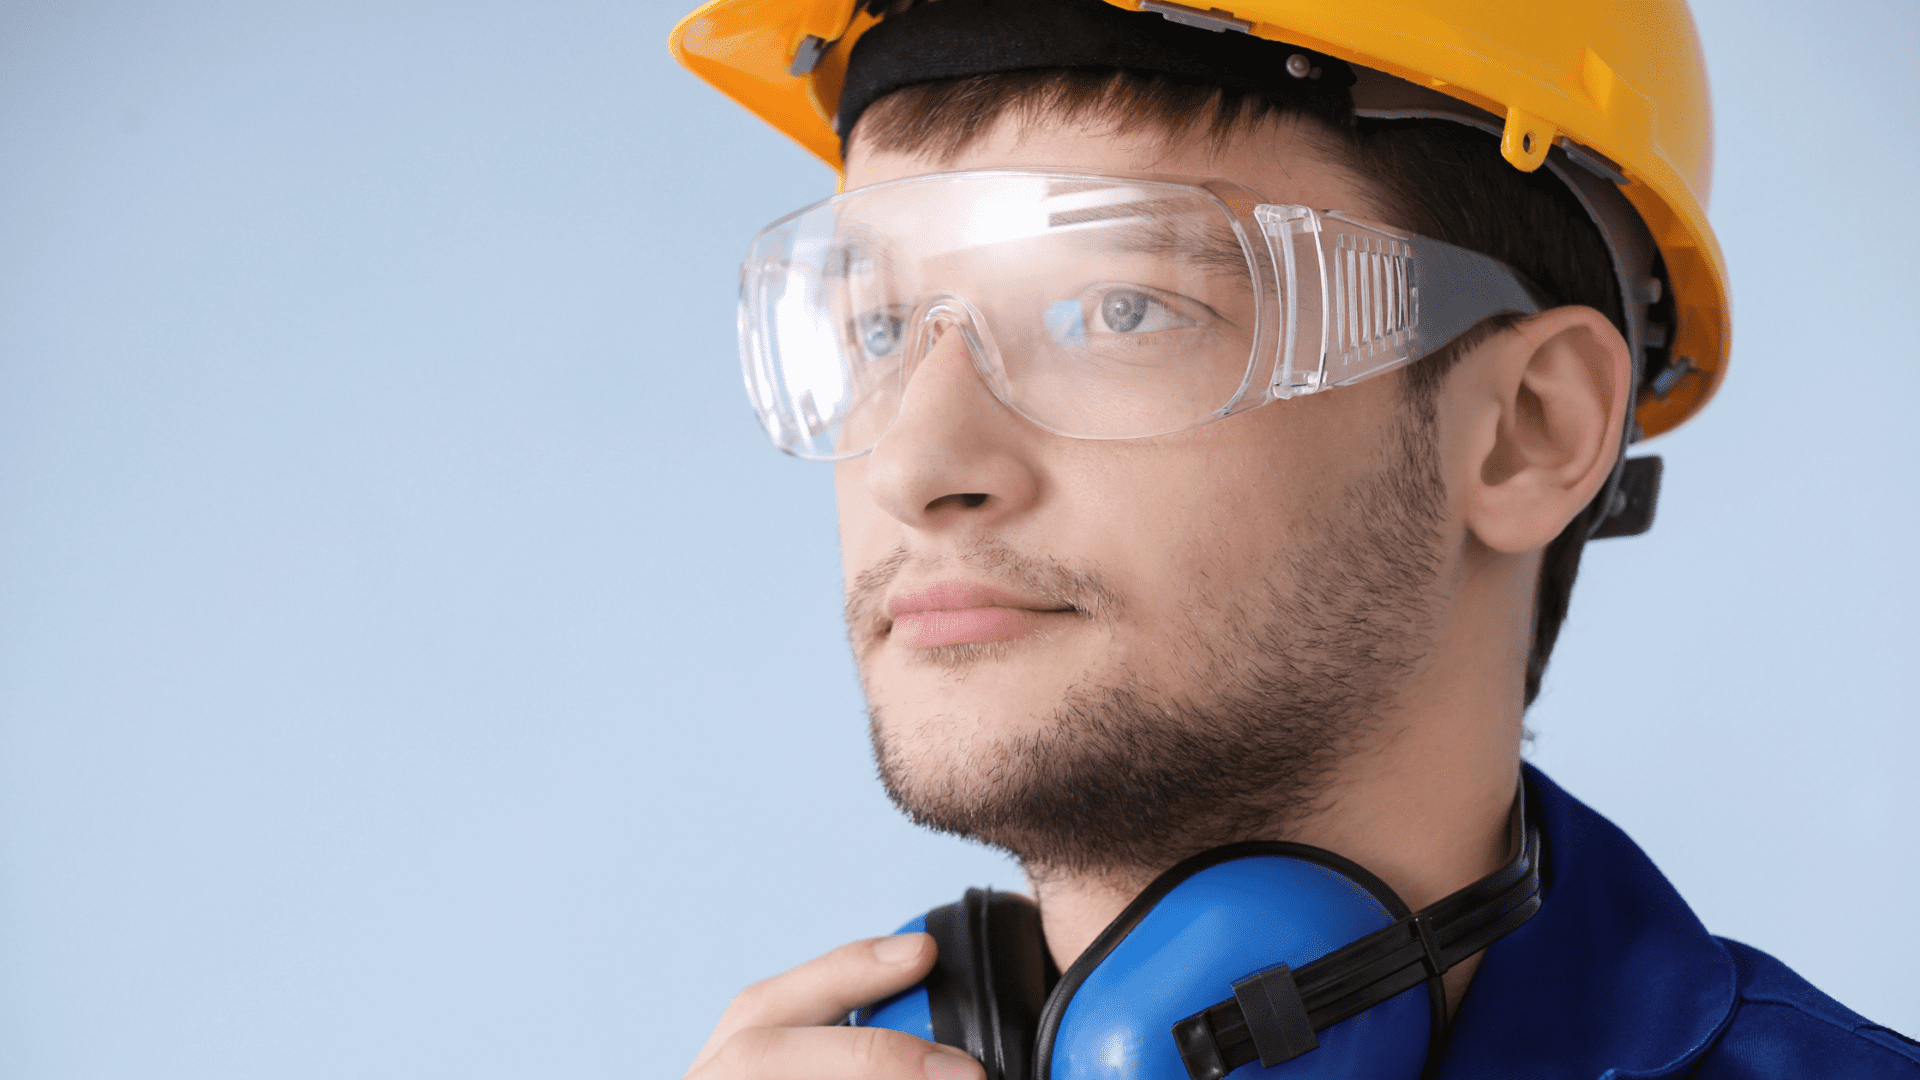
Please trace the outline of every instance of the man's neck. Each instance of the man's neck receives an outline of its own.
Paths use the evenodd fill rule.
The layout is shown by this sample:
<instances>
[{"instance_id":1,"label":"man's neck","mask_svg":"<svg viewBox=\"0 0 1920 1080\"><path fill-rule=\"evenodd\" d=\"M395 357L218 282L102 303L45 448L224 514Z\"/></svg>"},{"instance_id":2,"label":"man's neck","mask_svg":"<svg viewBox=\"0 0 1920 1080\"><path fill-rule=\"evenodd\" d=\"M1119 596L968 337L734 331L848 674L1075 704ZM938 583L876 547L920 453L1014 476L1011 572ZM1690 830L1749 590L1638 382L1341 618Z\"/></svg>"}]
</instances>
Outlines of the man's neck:
<instances>
[{"instance_id":1,"label":"man's neck","mask_svg":"<svg viewBox=\"0 0 1920 1080\"><path fill-rule=\"evenodd\" d=\"M1377 874L1412 909L1416 911L1497 870L1512 857L1509 822L1517 781L1517 759L1513 771L1466 782L1416 786L1384 778L1352 785L1327 810L1271 834L1248 839L1278 839L1317 846L1344 856ZM1124 909L1145 883L1128 878L1047 873L1033 876L1029 882L1040 909L1050 953L1063 972ZM1450 1011L1456 1006L1480 957L1474 956L1445 975Z\"/></svg>"}]
</instances>

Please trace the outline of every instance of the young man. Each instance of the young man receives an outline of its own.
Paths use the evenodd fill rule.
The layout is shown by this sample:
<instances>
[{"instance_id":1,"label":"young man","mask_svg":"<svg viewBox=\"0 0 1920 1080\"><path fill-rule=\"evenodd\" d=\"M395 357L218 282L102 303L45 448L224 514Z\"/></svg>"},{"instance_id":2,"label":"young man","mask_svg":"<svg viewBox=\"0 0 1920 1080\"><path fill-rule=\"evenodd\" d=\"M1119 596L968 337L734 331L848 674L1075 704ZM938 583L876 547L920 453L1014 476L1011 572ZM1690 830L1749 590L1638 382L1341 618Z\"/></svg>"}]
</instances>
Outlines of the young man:
<instances>
[{"instance_id":1,"label":"young man","mask_svg":"<svg viewBox=\"0 0 1920 1080\"><path fill-rule=\"evenodd\" d=\"M1071 984L1142 889L1196 853L1247 840L1310 844L1364 867L1413 912L1492 880L1534 883L1489 945L1458 956L1410 919L1440 1017L1425 1068L1444 1076L1920 1075L1920 1047L1847 1011L1761 952L1709 936L1631 841L1519 761L1523 712L1538 689L1585 540L1646 528L1658 470L1621 462L1626 443L1675 425L1705 403L1726 359L1724 276L1698 201L1709 156L1704 80L1684 5L1639 5L1629 26L1590 9L1516 29L1466 4L1404 2L1360 20L1341 5L1245 3L1230 11L1133 0L910 0L779 5L718 0L675 33L681 60L844 169L846 194L768 227L746 265L742 340L756 407L778 446L836 464L849 633L871 708L873 744L886 790L914 820L1010 850L1029 875L1047 957ZM919 933L856 943L746 990L729 1009L688 1075L706 1080L981 1077L975 1057L885 1026L828 1026L929 977L937 949ZM1273 1066L1274 1075L1333 1075L1335 1039L1317 1023L1327 1046ZM1077 1065L1055 1055L1052 1078L1146 1074ZM1525 73L1529 50L1572 67Z\"/></svg>"}]
</instances>

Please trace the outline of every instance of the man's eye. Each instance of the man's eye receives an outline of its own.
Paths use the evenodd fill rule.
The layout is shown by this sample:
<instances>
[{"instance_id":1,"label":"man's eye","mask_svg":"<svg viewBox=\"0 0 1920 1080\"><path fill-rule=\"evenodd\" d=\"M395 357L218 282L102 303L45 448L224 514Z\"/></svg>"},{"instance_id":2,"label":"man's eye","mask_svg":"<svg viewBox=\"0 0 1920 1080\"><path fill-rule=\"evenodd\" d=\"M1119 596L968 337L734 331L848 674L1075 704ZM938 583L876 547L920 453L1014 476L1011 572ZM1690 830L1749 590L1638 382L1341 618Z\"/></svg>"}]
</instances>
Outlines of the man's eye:
<instances>
[{"instance_id":1,"label":"man's eye","mask_svg":"<svg viewBox=\"0 0 1920 1080\"><path fill-rule=\"evenodd\" d=\"M1108 331L1119 333L1129 333L1135 330L1147 314L1149 299L1144 293L1128 290L1115 290L1103 296L1099 309L1101 319Z\"/></svg>"},{"instance_id":2,"label":"man's eye","mask_svg":"<svg viewBox=\"0 0 1920 1080\"><path fill-rule=\"evenodd\" d=\"M900 345L904 330L904 320L888 312L877 311L864 314L856 319L857 333L863 349L871 356L886 356L895 351Z\"/></svg>"},{"instance_id":3,"label":"man's eye","mask_svg":"<svg viewBox=\"0 0 1920 1080\"><path fill-rule=\"evenodd\" d=\"M1146 292L1134 289L1111 289L1098 297L1095 307L1099 329L1111 334L1141 334L1173 329L1188 325L1190 321L1173 312L1165 303Z\"/></svg>"}]
</instances>

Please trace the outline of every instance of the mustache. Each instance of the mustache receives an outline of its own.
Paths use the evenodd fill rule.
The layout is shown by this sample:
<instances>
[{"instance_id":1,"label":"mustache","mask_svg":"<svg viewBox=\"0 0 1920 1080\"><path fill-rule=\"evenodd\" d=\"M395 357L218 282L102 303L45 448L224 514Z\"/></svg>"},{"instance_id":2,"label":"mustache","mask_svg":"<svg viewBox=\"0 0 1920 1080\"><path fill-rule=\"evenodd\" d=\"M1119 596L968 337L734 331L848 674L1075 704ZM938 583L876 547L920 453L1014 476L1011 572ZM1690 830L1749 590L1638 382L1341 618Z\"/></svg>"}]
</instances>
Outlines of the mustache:
<instances>
[{"instance_id":1,"label":"mustache","mask_svg":"<svg viewBox=\"0 0 1920 1080\"><path fill-rule=\"evenodd\" d=\"M1049 606L1067 608L1095 620L1111 619L1121 608L1120 594L1090 571L1069 566L1052 557L1025 554L1004 543L989 542L937 557L914 557L903 545L860 572L848 586L845 607L846 625L856 644L880 634L891 622L885 606L887 592L902 573L910 569L918 574L935 575L957 570L985 584L1001 587Z\"/></svg>"}]
</instances>

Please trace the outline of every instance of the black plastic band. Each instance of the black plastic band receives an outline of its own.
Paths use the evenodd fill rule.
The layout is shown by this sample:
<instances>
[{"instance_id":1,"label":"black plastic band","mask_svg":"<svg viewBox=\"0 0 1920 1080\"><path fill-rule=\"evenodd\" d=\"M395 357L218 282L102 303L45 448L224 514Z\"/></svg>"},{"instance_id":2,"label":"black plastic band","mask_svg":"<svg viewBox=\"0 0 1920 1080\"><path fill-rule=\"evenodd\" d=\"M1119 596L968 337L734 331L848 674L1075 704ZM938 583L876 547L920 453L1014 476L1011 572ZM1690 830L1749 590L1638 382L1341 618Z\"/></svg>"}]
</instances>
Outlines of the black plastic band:
<instances>
[{"instance_id":1,"label":"black plastic band","mask_svg":"<svg viewBox=\"0 0 1920 1080\"><path fill-rule=\"evenodd\" d=\"M1282 102L1343 128L1351 124L1353 72L1345 62L1316 52L1239 33L1220 33L1170 21L1159 14L1125 10L1100 0L938 0L890 13L854 42L835 118L835 128L844 140L866 108L890 92L915 83L1030 70L1069 69L1142 72L1228 88ZM1296 54L1305 56L1304 75L1290 74L1287 61Z\"/></svg>"}]
</instances>

